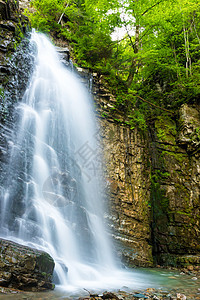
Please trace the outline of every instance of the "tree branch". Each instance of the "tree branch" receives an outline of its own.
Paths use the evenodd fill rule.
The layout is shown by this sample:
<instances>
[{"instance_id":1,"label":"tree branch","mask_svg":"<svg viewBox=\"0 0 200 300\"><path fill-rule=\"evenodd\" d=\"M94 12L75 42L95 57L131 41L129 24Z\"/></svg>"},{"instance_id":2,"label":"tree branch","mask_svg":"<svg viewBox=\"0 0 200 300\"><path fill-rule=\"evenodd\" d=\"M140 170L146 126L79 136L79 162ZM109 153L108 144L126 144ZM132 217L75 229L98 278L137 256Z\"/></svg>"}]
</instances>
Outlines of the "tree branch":
<instances>
[{"instance_id":1,"label":"tree branch","mask_svg":"<svg viewBox=\"0 0 200 300\"><path fill-rule=\"evenodd\" d=\"M148 103L150 105L160 109L169 113L173 114L173 112L168 110L164 108L161 108L161 107L154 104L148 101L137 95L133 93L131 94L134 96L135 96L144 102Z\"/></svg>"},{"instance_id":2,"label":"tree branch","mask_svg":"<svg viewBox=\"0 0 200 300\"><path fill-rule=\"evenodd\" d=\"M68 0L68 1L64 9L64 10L59 19L58 24L60 23L62 19L69 4L69 1L71 0Z\"/></svg>"},{"instance_id":3,"label":"tree branch","mask_svg":"<svg viewBox=\"0 0 200 300\"><path fill-rule=\"evenodd\" d=\"M127 34L131 43L131 44L134 51L135 46L135 42L134 44L127 28L126 22L124 18L123 17L124 24L126 31Z\"/></svg>"},{"instance_id":4,"label":"tree branch","mask_svg":"<svg viewBox=\"0 0 200 300\"><path fill-rule=\"evenodd\" d=\"M143 14L142 12L142 16L145 15L145 14L156 6L160 4L163 0L162 0L158 2L149 8L145 11L144 12Z\"/></svg>"}]
</instances>

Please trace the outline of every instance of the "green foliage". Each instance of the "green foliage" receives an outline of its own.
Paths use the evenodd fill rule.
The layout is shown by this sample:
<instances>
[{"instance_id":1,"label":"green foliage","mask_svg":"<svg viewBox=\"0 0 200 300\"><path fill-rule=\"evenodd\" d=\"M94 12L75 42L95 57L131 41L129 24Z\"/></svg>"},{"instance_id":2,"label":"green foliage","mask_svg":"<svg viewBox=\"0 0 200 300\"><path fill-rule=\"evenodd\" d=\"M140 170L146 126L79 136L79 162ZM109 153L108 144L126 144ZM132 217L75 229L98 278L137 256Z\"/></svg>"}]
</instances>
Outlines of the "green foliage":
<instances>
[{"instance_id":1,"label":"green foliage","mask_svg":"<svg viewBox=\"0 0 200 300\"><path fill-rule=\"evenodd\" d=\"M92 69L101 73L108 73L111 68L109 61L108 61L111 56L113 47L110 35L119 20L118 14L111 14L105 17L105 15L112 5L107 1L99 2L91 2L86 0L74 1L72 0L67 2L63 0L32 0L31 4L35 10L34 12L26 12L31 21L33 27L40 31L52 33L53 35L67 40L73 48L73 55L77 63L83 67ZM62 25L58 22L63 12Z\"/></svg>"},{"instance_id":2,"label":"green foliage","mask_svg":"<svg viewBox=\"0 0 200 300\"><path fill-rule=\"evenodd\" d=\"M136 126L145 131L149 119L159 115L163 108L175 113L182 103L196 103L200 96L200 7L197 0L139 0L135 1L127 0L121 2L114 0L71 0L67 2L63 0L32 0L32 5L35 11L27 13L31 20L32 26L39 30L51 33L57 37L67 40L73 48L72 56L78 65L104 75L104 79L111 92L115 95L117 102L115 108L123 113L127 122L132 128ZM122 40L112 41L111 36L114 29L123 26L126 33ZM57 22L64 11L62 25ZM148 100L152 105L145 103L142 99ZM119 16L122 11L127 17Z\"/></svg>"},{"instance_id":3,"label":"green foliage","mask_svg":"<svg viewBox=\"0 0 200 300\"><path fill-rule=\"evenodd\" d=\"M60 29L60 27L57 23L61 14L63 10L63 6L65 2L64 0L33 0L32 2L31 0L31 5L34 9L34 12L30 13L27 9L26 12L27 15L30 19L33 27L36 29L41 31L46 32L56 31Z\"/></svg>"},{"instance_id":4,"label":"green foliage","mask_svg":"<svg viewBox=\"0 0 200 300\"><path fill-rule=\"evenodd\" d=\"M135 128L137 126L139 129L144 130L147 128L146 119L145 121L144 114L141 113L140 110L135 110L129 117L130 119L129 124L131 127L131 129Z\"/></svg>"}]
</instances>

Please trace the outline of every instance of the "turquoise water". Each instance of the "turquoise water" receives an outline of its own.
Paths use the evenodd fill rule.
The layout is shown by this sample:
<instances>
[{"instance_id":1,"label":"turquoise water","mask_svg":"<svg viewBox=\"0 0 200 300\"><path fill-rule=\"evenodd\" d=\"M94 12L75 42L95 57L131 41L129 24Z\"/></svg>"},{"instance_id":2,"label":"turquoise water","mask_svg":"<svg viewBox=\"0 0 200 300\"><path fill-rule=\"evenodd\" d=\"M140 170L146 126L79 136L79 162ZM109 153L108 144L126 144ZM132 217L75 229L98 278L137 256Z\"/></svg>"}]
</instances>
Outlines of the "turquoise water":
<instances>
[{"instance_id":1,"label":"turquoise water","mask_svg":"<svg viewBox=\"0 0 200 300\"><path fill-rule=\"evenodd\" d=\"M186 295L188 299L198 299L200 296L200 279L194 276L190 275L182 274L178 271L174 271L162 269L134 269L127 272L129 275L129 283L131 283L131 276L133 281L136 279L136 283L132 282L133 289L127 286L119 286L119 288L114 290L115 292L119 291L124 291L128 294L133 294L134 292L143 291L148 288L156 288L156 293L163 292L174 293L179 292ZM51 299L49 300L58 299L78 299L79 297L88 296L89 294L86 290L82 289L76 291L70 292L63 289L56 288L54 291L42 292L37 293L31 292L22 292L18 294L5 295L0 295L0 299L25 299L29 300L34 299ZM90 293L102 294L106 290L89 290ZM106 289L110 292L112 290ZM194 279L197 278L197 280Z\"/></svg>"}]
</instances>

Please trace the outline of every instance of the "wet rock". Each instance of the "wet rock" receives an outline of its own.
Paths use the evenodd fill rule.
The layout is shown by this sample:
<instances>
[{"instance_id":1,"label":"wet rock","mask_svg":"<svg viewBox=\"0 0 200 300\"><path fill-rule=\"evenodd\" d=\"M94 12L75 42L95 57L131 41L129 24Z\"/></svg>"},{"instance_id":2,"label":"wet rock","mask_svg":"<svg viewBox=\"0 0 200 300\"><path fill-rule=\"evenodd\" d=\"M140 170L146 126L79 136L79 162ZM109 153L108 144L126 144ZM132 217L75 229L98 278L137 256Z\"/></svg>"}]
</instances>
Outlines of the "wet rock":
<instances>
[{"instance_id":1,"label":"wet rock","mask_svg":"<svg viewBox=\"0 0 200 300\"><path fill-rule=\"evenodd\" d=\"M177 300L186 300L188 298L183 294L177 293Z\"/></svg>"},{"instance_id":2,"label":"wet rock","mask_svg":"<svg viewBox=\"0 0 200 300\"><path fill-rule=\"evenodd\" d=\"M64 62L65 64L69 62L70 58L70 50L68 48L64 47L56 47L56 49L60 56L60 60Z\"/></svg>"},{"instance_id":3,"label":"wet rock","mask_svg":"<svg viewBox=\"0 0 200 300\"><path fill-rule=\"evenodd\" d=\"M15 32L16 30L16 26L13 22L9 21L1 21L0 24L0 30L2 28L3 29L7 29L8 31Z\"/></svg>"},{"instance_id":4,"label":"wet rock","mask_svg":"<svg viewBox=\"0 0 200 300\"><path fill-rule=\"evenodd\" d=\"M1 128L0 133L0 170L2 175L0 179L0 190L1 190L5 176L6 164L9 154L10 147L6 140L5 136L10 135L11 129L14 125L14 121L18 118L17 114L13 114L14 107L17 101L21 101L21 100L26 88L33 70L33 65L34 59L32 54L35 50L33 45L30 45L28 38L30 33L27 33L29 23L26 17L20 14L18 8L18 1L14 0L7 0L5 1L0 1L1 5L6 9L7 13L5 17L0 19L0 124ZM23 196L21 187L22 183L18 180L16 187L16 195L12 198L16 200L11 205L11 213L9 222L10 226L10 230L14 232L18 230L18 222L14 221L14 215L22 216L24 209L24 204L22 200ZM22 39L25 35L26 32L26 39ZM19 169L19 178L21 178L20 173ZM0 219L1 217L1 210L0 212Z\"/></svg>"},{"instance_id":5,"label":"wet rock","mask_svg":"<svg viewBox=\"0 0 200 300\"><path fill-rule=\"evenodd\" d=\"M9 9L8 4L4 1L1 0L0 3L0 20L5 20L9 18Z\"/></svg>"},{"instance_id":6,"label":"wet rock","mask_svg":"<svg viewBox=\"0 0 200 300\"><path fill-rule=\"evenodd\" d=\"M192 152L198 149L200 146L199 130L200 116L199 111L194 107L192 107L186 104L184 104L180 109L179 127L179 131L178 140L179 145L187 149L187 151Z\"/></svg>"},{"instance_id":7,"label":"wet rock","mask_svg":"<svg viewBox=\"0 0 200 300\"><path fill-rule=\"evenodd\" d=\"M155 206L154 215L154 251L156 260L160 265L184 267L190 265L199 265L200 261L200 249L199 222L198 218L200 190L200 179L198 133L198 128L200 128L200 109L199 105L192 106L184 105L180 109L180 120L175 121L170 117L159 117L155 122L155 132L151 127L151 140L155 140L151 145L150 154L155 156L154 165L154 177L152 187L152 198ZM162 136L158 135L163 132Z\"/></svg>"},{"instance_id":8,"label":"wet rock","mask_svg":"<svg viewBox=\"0 0 200 300\"><path fill-rule=\"evenodd\" d=\"M106 292L102 294L104 295L100 297L103 299L112 299L119 300L119 297L115 294L110 292Z\"/></svg>"},{"instance_id":9,"label":"wet rock","mask_svg":"<svg viewBox=\"0 0 200 300\"><path fill-rule=\"evenodd\" d=\"M9 284L10 280L11 280L12 274L9 272L4 272L0 271L0 285L5 286L3 285Z\"/></svg>"},{"instance_id":10,"label":"wet rock","mask_svg":"<svg viewBox=\"0 0 200 300\"><path fill-rule=\"evenodd\" d=\"M147 151L147 147L145 137L142 137L137 130L131 130L127 127L107 120L100 119L102 130L101 135L103 138L103 144L102 149L104 153L104 157L106 162L106 169L105 173L106 177L108 198L110 199L109 206L109 213L106 217L115 244L116 252L123 264L133 267L136 266L152 266L153 262L152 253L152 246L147 242L151 239L150 235L151 231L150 224L150 211L146 201L150 198L150 187ZM101 94L98 94L101 107L99 113L107 102Z\"/></svg>"},{"instance_id":11,"label":"wet rock","mask_svg":"<svg viewBox=\"0 0 200 300\"><path fill-rule=\"evenodd\" d=\"M193 271L194 270L194 266L191 265L186 268L190 271Z\"/></svg>"},{"instance_id":12,"label":"wet rock","mask_svg":"<svg viewBox=\"0 0 200 300\"><path fill-rule=\"evenodd\" d=\"M148 297L147 297L143 294L134 294L133 297L135 299L148 299Z\"/></svg>"},{"instance_id":13,"label":"wet rock","mask_svg":"<svg viewBox=\"0 0 200 300\"><path fill-rule=\"evenodd\" d=\"M24 246L18 244L7 240L0 239L0 285L5 287L14 288L22 290L33 291L37 291L49 289L53 289L55 287L52 283L52 276L54 268L54 262L50 255L44 252Z\"/></svg>"}]
</instances>

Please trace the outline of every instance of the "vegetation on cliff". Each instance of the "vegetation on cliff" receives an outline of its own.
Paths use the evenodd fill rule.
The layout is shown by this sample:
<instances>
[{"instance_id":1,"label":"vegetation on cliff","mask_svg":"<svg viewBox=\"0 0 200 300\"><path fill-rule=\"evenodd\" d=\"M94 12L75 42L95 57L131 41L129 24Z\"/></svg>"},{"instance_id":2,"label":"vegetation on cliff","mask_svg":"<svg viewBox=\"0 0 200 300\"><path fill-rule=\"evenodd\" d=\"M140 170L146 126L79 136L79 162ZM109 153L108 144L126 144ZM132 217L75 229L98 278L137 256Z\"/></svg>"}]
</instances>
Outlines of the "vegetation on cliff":
<instances>
[{"instance_id":1,"label":"vegetation on cliff","mask_svg":"<svg viewBox=\"0 0 200 300\"><path fill-rule=\"evenodd\" d=\"M116 95L117 102L113 110L124 111L130 125L139 124L141 128L145 128L145 121L150 117L161 112L159 107L174 112L183 103L196 102L200 94L200 77L199 73L200 65L200 8L197 0L140 0L134 1L126 0L122 1L110 0L97 1L79 0L41 0L32 0L31 4L35 10L31 13L27 11L33 26L39 30L51 33L68 41L73 49L73 56L78 64L100 74L104 74L104 84L108 84L110 91ZM124 36L120 39L112 40L111 34L121 27L124 31Z\"/></svg>"}]
</instances>

